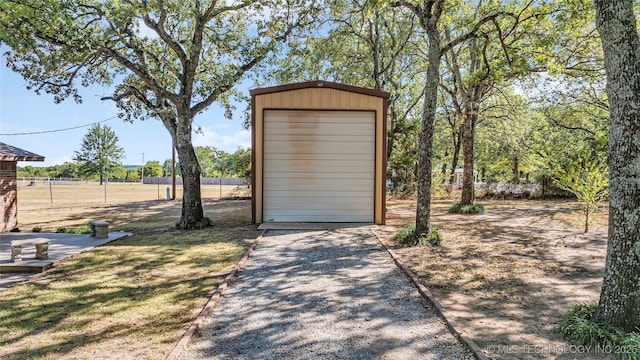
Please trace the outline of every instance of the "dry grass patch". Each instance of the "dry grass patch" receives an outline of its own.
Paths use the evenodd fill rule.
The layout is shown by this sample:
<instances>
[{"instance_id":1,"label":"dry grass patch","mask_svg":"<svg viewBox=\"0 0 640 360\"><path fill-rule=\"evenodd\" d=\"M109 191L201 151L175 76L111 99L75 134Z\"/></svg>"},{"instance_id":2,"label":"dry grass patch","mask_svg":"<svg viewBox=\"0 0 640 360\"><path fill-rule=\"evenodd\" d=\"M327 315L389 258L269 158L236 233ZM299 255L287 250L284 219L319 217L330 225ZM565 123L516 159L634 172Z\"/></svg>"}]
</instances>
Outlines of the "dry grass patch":
<instances>
[{"instance_id":1,"label":"dry grass patch","mask_svg":"<svg viewBox=\"0 0 640 360\"><path fill-rule=\"evenodd\" d=\"M64 223L68 226L95 218L106 219L115 223L117 228L135 233L133 237L122 239L62 261L32 282L2 291L0 302L0 359L38 358L43 359L153 359L164 358L204 305L218 284L230 270L256 235L256 227L250 224L249 201L222 201L204 199L206 214L214 220L216 226L198 231L177 231L173 228L180 211L180 202L141 201L103 206L75 208L73 214L59 210L44 220L52 224Z\"/></svg>"},{"instance_id":2,"label":"dry grass patch","mask_svg":"<svg viewBox=\"0 0 640 360\"><path fill-rule=\"evenodd\" d=\"M487 207L483 215L463 215L447 213L451 201L435 201L432 207L432 222L443 232L444 240L440 246L404 247L395 245L394 249L402 259L420 278L468 334L474 339L491 359L607 359L606 354L574 354L563 351L568 344L552 331L560 322L562 315L575 304L597 302L605 264L607 210L596 212L591 232L584 234L582 227L583 217L577 202L515 200L517 201L480 201ZM380 235L392 245L394 233L407 223L415 221L415 201L390 199L388 203L387 226L379 228ZM497 345L510 346L511 352L496 353L489 351ZM526 352L536 346L552 351L540 352Z\"/></svg>"}]
</instances>

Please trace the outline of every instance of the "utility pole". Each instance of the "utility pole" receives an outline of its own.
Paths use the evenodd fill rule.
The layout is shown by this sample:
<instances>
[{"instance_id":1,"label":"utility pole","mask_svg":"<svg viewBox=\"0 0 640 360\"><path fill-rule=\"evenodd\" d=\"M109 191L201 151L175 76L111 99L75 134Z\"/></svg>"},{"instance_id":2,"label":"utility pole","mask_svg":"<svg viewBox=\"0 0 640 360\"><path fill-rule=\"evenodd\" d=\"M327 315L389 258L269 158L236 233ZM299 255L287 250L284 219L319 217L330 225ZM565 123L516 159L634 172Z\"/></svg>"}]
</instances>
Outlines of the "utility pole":
<instances>
[{"instance_id":1,"label":"utility pole","mask_svg":"<svg viewBox=\"0 0 640 360\"><path fill-rule=\"evenodd\" d=\"M141 183L144 184L144 157L145 153L143 153L145 152L141 153L142 157L142 166L141 179Z\"/></svg>"}]
</instances>

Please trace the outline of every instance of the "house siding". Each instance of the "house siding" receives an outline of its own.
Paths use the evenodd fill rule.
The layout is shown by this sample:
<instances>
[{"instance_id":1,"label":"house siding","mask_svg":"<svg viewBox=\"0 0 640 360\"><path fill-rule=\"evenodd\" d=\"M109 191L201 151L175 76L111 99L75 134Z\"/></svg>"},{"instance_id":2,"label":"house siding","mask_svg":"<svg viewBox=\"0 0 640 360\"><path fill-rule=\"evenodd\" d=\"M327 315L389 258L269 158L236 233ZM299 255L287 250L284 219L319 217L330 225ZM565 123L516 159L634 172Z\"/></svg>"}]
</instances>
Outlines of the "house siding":
<instances>
[{"instance_id":1,"label":"house siding","mask_svg":"<svg viewBox=\"0 0 640 360\"><path fill-rule=\"evenodd\" d=\"M6 232L18 227L17 214L18 207L17 202L17 179L16 175L17 169L17 162L13 161L0 161L0 207L3 211L0 221L0 232Z\"/></svg>"}]
</instances>

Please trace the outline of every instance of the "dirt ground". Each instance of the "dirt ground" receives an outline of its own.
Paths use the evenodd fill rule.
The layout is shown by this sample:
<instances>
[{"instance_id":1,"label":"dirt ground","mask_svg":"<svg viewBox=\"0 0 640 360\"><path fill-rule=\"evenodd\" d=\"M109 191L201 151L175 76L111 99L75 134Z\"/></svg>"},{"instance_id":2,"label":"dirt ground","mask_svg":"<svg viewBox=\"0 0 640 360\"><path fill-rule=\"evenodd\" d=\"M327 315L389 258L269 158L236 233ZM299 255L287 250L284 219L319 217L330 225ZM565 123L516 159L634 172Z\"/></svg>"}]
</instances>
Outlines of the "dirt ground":
<instances>
[{"instance_id":1,"label":"dirt ground","mask_svg":"<svg viewBox=\"0 0 640 360\"><path fill-rule=\"evenodd\" d=\"M174 204L180 204L182 197L182 186L177 186L176 201L166 201L166 185L161 185L134 183L109 183L106 187L93 183L81 183L69 185L49 185L45 183L39 183L31 187L28 182L18 181L18 227L23 231L30 231L35 227L39 227L45 232L55 232L60 226L76 228L87 226L88 220L107 219L115 229L127 230L127 224L137 219L171 209L164 220L164 227L175 225L180 216L179 207ZM227 198L251 196L249 189L244 186L222 185L201 185L203 204L208 205L215 203L220 197ZM216 204L216 209L224 205ZM204 214L214 219L214 215Z\"/></svg>"},{"instance_id":2,"label":"dirt ground","mask_svg":"<svg viewBox=\"0 0 640 360\"><path fill-rule=\"evenodd\" d=\"M564 201L480 201L487 207L483 215L465 215L449 214L447 210L452 201L435 201L432 210L432 224L442 230L446 240L439 246L399 247L391 238L400 227L415 220L415 201L388 200L387 224L378 231L417 275L461 326L491 359L607 359L610 355L566 343L552 330L558 325L562 315L575 304L598 302L605 262L607 233L606 224L607 217L606 208L597 214L589 232L585 234L580 224L582 219L578 204Z\"/></svg>"},{"instance_id":3,"label":"dirt ground","mask_svg":"<svg viewBox=\"0 0 640 360\"><path fill-rule=\"evenodd\" d=\"M480 201L487 207L483 215L456 215L446 212L452 201L434 201L432 211L432 223L442 230L446 240L438 247L426 246L409 248L393 246L395 250L416 273L467 333L478 343L488 357L498 359L608 359L608 355L570 345L553 332L563 314L575 304L596 302L599 296L606 255L606 208L597 214L589 233L584 234L578 204L564 201ZM19 225L25 232L38 225L45 231L54 231L59 226L85 226L88 219L107 214L115 227L126 229L129 221L147 213L161 213L173 209L159 220L158 227L170 226L179 216L179 207L163 199L165 187L136 184L108 184L105 202L103 186L68 186L50 187L44 185L28 186L19 183ZM378 233L384 240L393 245L392 237L397 230L415 219L415 200L388 199L387 225L379 228ZM221 194L218 186L203 186L203 201L224 213L226 204L214 202ZM222 196L247 196L249 192L233 187L222 187ZM247 213L250 202L246 201L242 212ZM219 214L210 214L215 221Z\"/></svg>"}]
</instances>

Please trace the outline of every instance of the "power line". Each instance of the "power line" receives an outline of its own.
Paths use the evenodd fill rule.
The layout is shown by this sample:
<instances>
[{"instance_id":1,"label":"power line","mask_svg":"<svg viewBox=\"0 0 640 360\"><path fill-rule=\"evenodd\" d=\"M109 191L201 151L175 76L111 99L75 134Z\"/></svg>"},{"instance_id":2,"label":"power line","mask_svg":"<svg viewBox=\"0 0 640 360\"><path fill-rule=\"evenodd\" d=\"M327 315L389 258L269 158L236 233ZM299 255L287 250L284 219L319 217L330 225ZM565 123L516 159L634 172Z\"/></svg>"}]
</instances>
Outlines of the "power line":
<instances>
[{"instance_id":1,"label":"power line","mask_svg":"<svg viewBox=\"0 0 640 360\"><path fill-rule=\"evenodd\" d=\"M6 133L4 134L0 133L0 136L7 136L30 135L34 135L39 134L52 133L66 131L86 127L97 124L109 121L118 118L118 116L114 116L114 117L99 121L88 124L72 127L60 129L41 131L32 132L14 133Z\"/></svg>"}]
</instances>

